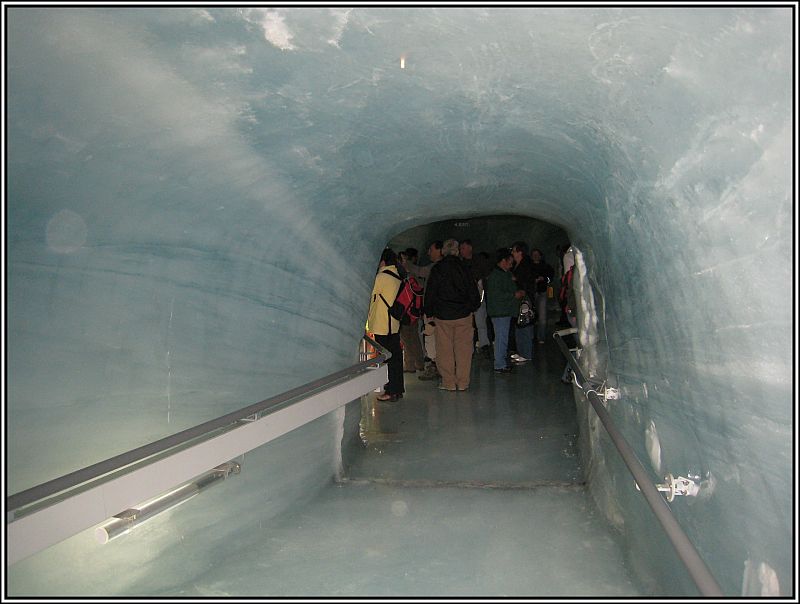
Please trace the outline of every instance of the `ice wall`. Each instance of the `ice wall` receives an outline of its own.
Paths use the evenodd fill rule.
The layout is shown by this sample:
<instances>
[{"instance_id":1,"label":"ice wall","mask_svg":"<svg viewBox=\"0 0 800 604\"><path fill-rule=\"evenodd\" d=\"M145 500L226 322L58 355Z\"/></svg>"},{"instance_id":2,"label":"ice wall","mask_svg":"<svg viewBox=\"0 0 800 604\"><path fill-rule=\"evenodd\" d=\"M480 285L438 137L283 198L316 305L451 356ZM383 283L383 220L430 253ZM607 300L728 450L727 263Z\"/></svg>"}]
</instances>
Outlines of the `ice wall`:
<instances>
[{"instance_id":1,"label":"ice wall","mask_svg":"<svg viewBox=\"0 0 800 604\"><path fill-rule=\"evenodd\" d=\"M594 312L581 320L592 328L591 372L617 384L623 395L610 410L657 480L665 472L713 479L714 493L704 501L674 501L674 511L727 593L791 591L792 385L791 372L792 8L409 8L393 9L149 8L9 8L7 12L7 355L8 485L10 493L284 390L354 362L379 250L392 236L412 227L460 215L525 214L563 227L581 251ZM600 434L594 440L593 492L612 520L623 520L631 558L655 593L686 594L693 589L607 442Z\"/></svg>"}]
</instances>

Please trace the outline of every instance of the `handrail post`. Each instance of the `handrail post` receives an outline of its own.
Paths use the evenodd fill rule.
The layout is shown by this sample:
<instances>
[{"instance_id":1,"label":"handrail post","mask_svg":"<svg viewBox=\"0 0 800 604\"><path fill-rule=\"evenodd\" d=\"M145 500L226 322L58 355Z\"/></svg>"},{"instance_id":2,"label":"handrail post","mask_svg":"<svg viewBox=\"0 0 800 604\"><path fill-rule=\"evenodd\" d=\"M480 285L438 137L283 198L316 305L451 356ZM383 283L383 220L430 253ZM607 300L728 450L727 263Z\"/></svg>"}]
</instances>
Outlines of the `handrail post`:
<instances>
[{"instance_id":1,"label":"handrail post","mask_svg":"<svg viewBox=\"0 0 800 604\"><path fill-rule=\"evenodd\" d=\"M653 483L633 450L616 427L597 392L592 388L586 386L587 382L580 367L559 333L554 333L553 336L577 378L579 387L594 409L640 489L681 560L689 572L702 595L712 597L725 597L720 586L670 510L667 504Z\"/></svg>"}]
</instances>

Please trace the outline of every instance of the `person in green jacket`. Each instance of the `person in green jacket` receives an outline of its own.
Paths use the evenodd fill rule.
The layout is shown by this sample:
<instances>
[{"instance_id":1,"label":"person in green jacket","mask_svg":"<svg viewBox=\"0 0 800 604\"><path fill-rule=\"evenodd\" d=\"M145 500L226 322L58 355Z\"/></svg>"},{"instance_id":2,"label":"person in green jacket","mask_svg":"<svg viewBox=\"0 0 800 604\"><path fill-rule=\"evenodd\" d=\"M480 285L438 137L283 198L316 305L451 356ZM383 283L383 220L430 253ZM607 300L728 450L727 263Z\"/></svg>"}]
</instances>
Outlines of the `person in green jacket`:
<instances>
[{"instance_id":1,"label":"person in green jacket","mask_svg":"<svg viewBox=\"0 0 800 604\"><path fill-rule=\"evenodd\" d=\"M508 373L512 371L507 359L509 333L512 318L518 314L519 302L525 295L525 291L517 288L516 284L510 271L513 265L513 258L509 248L499 248L496 254L496 265L487 278L486 287L486 298L487 314L491 319L495 334L494 345L494 371L498 373Z\"/></svg>"}]
</instances>

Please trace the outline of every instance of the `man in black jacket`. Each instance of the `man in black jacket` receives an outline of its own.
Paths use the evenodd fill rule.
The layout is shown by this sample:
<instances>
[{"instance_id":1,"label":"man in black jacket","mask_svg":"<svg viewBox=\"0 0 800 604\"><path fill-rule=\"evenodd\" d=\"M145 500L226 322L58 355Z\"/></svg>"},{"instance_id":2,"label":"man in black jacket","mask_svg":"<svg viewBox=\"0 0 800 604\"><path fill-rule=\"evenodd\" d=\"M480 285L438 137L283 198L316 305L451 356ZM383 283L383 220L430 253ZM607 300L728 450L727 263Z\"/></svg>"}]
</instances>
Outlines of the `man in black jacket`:
<instances>
[{"instance_id":1,"label":"man in black jacket","mask_svg":"<svg viewBox=\"0 0 800 604\"><path fill-rule=\"evenodd\" d=\"M436 326L436 344L437 368L442 377L440 389L449 391L466 390L470 385L473 344L473 314L480 306L480 295L476 284L466 268L458 257L459 245L455 239L447 239L442 246L443 258L432 267L426 286L424 307L426 316L435 320Z\"/></svg>"}]
</instances>

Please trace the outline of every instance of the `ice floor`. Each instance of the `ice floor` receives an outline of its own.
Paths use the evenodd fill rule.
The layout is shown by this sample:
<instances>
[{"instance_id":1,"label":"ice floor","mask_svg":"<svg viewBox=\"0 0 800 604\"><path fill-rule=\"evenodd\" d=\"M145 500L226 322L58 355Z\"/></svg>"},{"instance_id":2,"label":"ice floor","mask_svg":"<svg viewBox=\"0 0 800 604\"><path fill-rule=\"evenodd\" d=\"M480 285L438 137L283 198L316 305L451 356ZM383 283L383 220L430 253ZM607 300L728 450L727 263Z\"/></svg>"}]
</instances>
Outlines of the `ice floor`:
<instances>
[{"instance_id":1,"label":"ice floor","mask_svg":"<svg viewBox=\"0 0 800 604\"><path fill-rule=\"evenodd\" d=\"M198 597L360 596L397 597L431 596L604 597L637 596L641 593L629 571L617 536L599 513L585 487L577 453L577 423L572 388L559 382L565 362L550 338L546 344L536 346L535 360L509 375L494 375L490 358L474 357L472 385L466 393L438 391L436 381L423 382L406 373L406 397L395 403L377 403L374 393L362 398L362 433L368 444L345 458L346 476L289 511L262 522L256 518L248 530L230 531L219 514L204 530L189 533L153 557L147 548L165 530L183 531L171 525L170 514L144 527L126 546L102 551L84 545L92 539L81 534L13 567L11 594ZM223 507L226 491L220 487L200 501L190 500L172 519L176 524L197 525L204 506ZM94 568L125 567L113 580Z\"/></svg>"},{"instance_id":2,"label":"ice floor","mask_svg":"<svg viewBox=\"0 0 800 604\"><path fill-rule=\"evenodd\" d=\"M559 382L564 363L553 340L536 347L536 359L510 375L495 375L489 359L474 358L471 390L457 393L438 391L436 383L419 381L416 375L406 373L406 396L396 403L377 403L374 393L363 400L362 430L369 444L348 466L348 480L325 491L306 507L279 518L272 528L270 538L236 550L200 581L171 595L430 596L636 596L640 593L626 569L619 543L596 509L584 487L576 449L577 426L571 388Z\"/></svg>"},{"instance_id":3,"label":"ice floor","mask_svg":"<svg viewBox=\"0 0 800 604\"><path fill-rule=\"evenodd\" d=\"M454 487L415 487L359 483L333 487L305 509L285 516L271 528L269 539L238 549L191 587L165 595L186 596L224 595L257 596L517 596L633 596L639 593L626 573L619 548L580 488L559 487L507 490Z\"/></svg>"}]
</instances>

